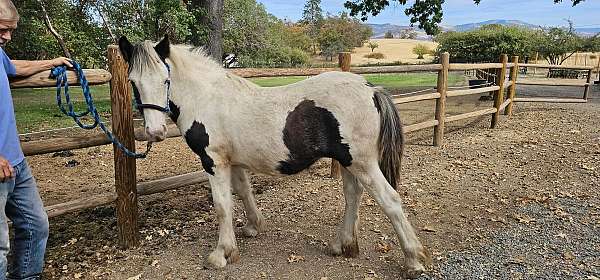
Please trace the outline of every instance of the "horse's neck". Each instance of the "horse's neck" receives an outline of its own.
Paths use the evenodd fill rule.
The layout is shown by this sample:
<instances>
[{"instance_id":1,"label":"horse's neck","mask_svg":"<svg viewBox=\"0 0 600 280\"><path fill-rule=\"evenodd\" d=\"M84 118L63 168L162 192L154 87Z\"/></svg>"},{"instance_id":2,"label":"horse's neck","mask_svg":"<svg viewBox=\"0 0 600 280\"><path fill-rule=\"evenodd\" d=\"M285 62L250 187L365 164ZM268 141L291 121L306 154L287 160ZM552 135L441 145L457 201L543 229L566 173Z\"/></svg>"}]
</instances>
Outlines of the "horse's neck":
<instances>
[{"instance_id":1,"label":"horse's neck","mask_svg":"<svg viewBox=\"0 0 600 280\"><path fill-rule=\"evenodd\" d=\"M238 92L255 92L257 87L251 82L228 72L210 58L202 54L197 54L191 53L185 50L179 49L174 58L175 68L176 75L180 77L178 80L194 92L203 91L203 96L215 94L221 94L226 90Z\"/></svg>"},{"instance_id":2,"label":"horse's neck","mask_svg":"<svg viewBox=\"0 0 600 280\"><path fill-rule=\"evenodd\" d=\"M221 68L215 67L215 62L203 63L200 61L192 61L187 57L188 61L181 63L173 63L171 100L180 108L180 114L182 122L177 123L186 127L190 125L190 120L196 119L201 120L208 118L213 118L215 114L225 113L223 112L234 113L243 109L238 104L249 104L258 92L258 87L251 82L228 72Z\"/></svg>"}]
</instances>

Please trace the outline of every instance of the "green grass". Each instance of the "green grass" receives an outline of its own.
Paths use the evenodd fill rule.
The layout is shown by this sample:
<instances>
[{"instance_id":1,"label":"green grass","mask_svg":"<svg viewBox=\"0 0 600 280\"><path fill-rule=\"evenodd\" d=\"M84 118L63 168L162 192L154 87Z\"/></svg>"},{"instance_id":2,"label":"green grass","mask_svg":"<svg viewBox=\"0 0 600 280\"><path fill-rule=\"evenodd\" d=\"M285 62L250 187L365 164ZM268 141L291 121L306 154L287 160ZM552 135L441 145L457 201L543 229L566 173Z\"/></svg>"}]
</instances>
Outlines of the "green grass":
<instances>
[{"instance_id":1,"label":"green grass","mask_svg":"<svg viewBox=\"0 0 600 280\"><path fill-rule=\"evenodd\" d=\"M25 133L55 128L68 127L76 125L73 119L65 115L59 110L56 100L56 91L52 88L44 89L16 89L12 90L13 101L15 109L15 115L18 129L20 133ZM109 89L108 85L90 87L98 112L103 116L109 115L111 106ZM76 111L80 112L86 109L82 92L80 87L72 87L69 91Z\"/></svg>"},{"instance_id":2,"label":"green grass","mask_svg":"<svg viewBox=\"0 0 600 280\"><path fill-rule=\"evenodd\" d=\"M437 73L402 73L400 74L368 74L363 76L371 83L378 86L382 86L389 89L408 87L435 87L437 84ZM259 86L268 87L281 86L291 84L309 78L304 76L294 76L290 77L279 77L257 78L249 79ZM462 75L457 73L449 73L449 86L461 85L464 79Z\"/></svg>"}]
</instances>

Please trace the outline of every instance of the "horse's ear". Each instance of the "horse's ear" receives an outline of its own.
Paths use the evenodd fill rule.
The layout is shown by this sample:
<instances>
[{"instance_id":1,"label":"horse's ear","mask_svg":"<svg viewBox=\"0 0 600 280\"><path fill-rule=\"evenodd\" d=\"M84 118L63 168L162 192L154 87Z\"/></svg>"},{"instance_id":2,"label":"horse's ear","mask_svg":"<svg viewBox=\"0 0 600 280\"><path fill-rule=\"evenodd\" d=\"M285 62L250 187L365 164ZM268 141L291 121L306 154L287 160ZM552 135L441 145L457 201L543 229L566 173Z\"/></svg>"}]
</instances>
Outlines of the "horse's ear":
<instances>
[{"instance_id":1,"label":"horse's ear","mask_svg":"<svg viewBox=\"0 0 600 280\"><path fill-rule=\"evenodd\" d=\"M164 38L155 46L155 50L162 60L164 60L169 57L170 49L170 45L169 38L167 34L165 34Z\"/></svg>"},{"instance_id":2,"label":"horse's ear","mask_svg":"<svg viewBox=\"0 0 600 280\"><path fill-rule=\"evenodd\" d=\"M130 59L133 51L133 46L125 36L122 36L119 40L119 48L125 60L125 61L129 62Z\"/></svg>"}]
</instances>

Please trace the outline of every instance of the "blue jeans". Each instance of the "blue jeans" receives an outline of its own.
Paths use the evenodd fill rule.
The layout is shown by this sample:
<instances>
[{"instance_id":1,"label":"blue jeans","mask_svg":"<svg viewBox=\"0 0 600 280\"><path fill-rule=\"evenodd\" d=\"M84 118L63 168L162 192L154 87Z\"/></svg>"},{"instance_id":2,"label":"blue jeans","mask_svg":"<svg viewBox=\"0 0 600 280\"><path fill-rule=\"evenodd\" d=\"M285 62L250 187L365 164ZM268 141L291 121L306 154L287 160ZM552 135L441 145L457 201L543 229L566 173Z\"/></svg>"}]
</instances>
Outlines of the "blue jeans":
<instances>
[{"instance_id":1,"label":"blue jeans","mask_svg":"<svg viewBox=\"0 0 600 280\"><path fill-rule=\"evenodd\" d=\"M24 161L14 167L16 174L15 178L0 184L0 280L9 279L24 279L29 280L40 279L44 264L44 256L49 230L48 218L38 191L36 182L25 159ZM12 221L14 233L14 241L12 245L12 252L9 266L7 258L10 246L9 241L8 220ZM8 276L5 275L8 270Z\"/></svg>"}]
</instances>

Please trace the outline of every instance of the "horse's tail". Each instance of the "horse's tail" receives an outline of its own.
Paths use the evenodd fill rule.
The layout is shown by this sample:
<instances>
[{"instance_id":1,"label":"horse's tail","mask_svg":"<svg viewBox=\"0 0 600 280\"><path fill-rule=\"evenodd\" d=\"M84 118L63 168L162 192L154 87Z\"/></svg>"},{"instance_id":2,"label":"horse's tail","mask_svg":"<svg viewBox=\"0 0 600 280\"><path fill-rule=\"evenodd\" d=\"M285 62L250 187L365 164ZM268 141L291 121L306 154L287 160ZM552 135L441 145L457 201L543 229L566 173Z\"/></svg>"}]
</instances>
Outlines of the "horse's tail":
<instances>
[{"instance_id":1,"label":"horse's tail","mask_svg":"<svg viewBox=\"0 0 600 280\"><path fill-rule=\"evenodd\" d=\"M402 153L404 141L403 130L399 114L392 99L385 93L377 90L374 94L374 100L380 115L380 131L378 139L379 157L379 165L381 170L389 183L395 190L399 181Z\"/></svg>"}]
</instances>

